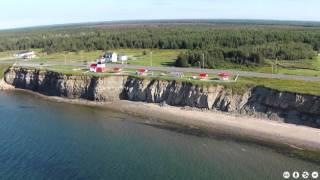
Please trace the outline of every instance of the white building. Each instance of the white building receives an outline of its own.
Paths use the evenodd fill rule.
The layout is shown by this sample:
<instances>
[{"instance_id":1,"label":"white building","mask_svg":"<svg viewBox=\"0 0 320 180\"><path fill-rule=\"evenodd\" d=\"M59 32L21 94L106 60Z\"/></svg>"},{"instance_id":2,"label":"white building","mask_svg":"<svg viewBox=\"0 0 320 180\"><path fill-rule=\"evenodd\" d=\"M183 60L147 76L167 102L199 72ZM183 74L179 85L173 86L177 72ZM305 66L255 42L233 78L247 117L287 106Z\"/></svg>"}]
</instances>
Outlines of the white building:
<instances>
[{"instance_id":1,"label":"white building","mask_svg":"<svg viewBox=\"0 0 320 180\"><path fill-rule=\"evenodd\" d=\"M122 54L118 56L118 60L122 62L128 61L128 56L123 54Z\"/></svg>"},{"instance_id":2,"label":"white building","mask_svg":"<svg viewBox=\"0 0 320 180\"><path fill-rule=\"evenodd\" d=\"M117 62L118 60L118 55L114 52L110 53L106 53L104 57L105 57L107 63L108 62Z\"/></svg>"},{"instance_id":3,"label":"white building","mask_svg":"<svg viewBox=\"0 0 320 180\"><path fill-rule=\"evenodd\" d=\"M14 57L25 59L31 59L35 57L36 57L35 52L33 51L20 51L22 52L18 52L14 54Z\"/></svg>"}]
</instances>

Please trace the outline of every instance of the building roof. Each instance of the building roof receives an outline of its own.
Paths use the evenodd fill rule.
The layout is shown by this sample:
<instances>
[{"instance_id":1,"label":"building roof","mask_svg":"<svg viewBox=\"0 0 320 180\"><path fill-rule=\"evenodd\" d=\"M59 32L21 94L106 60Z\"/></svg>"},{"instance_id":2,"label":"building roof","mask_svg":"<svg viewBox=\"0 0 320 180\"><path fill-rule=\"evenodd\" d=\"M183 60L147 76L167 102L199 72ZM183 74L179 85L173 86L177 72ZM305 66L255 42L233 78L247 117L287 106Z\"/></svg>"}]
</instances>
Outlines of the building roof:
<instances>
[{"instance_id":1,"label":"building roof","mask_svg":"<svg viewBox=\"0 0 320 180\"><path fill-rule=\"evenodd\" d=\"M138 69L138 71L142 73L146 72L146 69L140 68L142 69Z\"/></svg>"},{"instance_id":2,"label":"building roof","mask_svg":"<svg viewBox=\"0 0 320 180\"><path fill-rule=\"evenodd\" d=\"M223 77L229 77L230 75L230 73L226 72L222 72L218 74L218 76Z\"/></svg>"},{"instance_id":3,"label":"building roof","mask_svg":"<svg viewBox=\"0 0 320 180\"><path fill-rule=\"evenodd\" d=\"M200 73L199 76L203 77L207 77L209 75L206 73Z\"/></svg>"}]
</instances>

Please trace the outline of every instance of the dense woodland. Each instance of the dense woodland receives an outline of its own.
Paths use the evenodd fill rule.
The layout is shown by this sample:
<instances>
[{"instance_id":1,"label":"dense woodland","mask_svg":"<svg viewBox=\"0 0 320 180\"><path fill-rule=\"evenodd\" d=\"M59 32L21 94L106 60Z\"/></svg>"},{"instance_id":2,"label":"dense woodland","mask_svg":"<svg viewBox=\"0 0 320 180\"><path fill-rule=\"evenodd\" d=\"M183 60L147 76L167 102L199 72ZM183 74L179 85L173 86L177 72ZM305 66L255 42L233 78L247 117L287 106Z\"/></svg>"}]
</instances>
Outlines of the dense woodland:
<instances>
[{"instance_id":1,"label":"dense woodland","mask_svg":"<svg viewBox=\"0 0 320 180\"><path fill-rule=\"evenodd\" d=\"M116 48L147 48L170 49L187 49L187 51L179 56L176 64L183 67L194 66L198 66L204 55L205 59L205 65L208 67L213 67L218 63L224 62L224 61L237 64L261 64L265 58L270 59L282 59L286 60L309 59L315 57L320 48L320 28L312 27L246 26L216 26L195 24L195 25L129 25L97 27L49 28L22 30L0 32L0 51L17 50L40 48L49 53L68 51L75 51L86 50L84 51L115 49Z\"/></svg>"}]
</instances>

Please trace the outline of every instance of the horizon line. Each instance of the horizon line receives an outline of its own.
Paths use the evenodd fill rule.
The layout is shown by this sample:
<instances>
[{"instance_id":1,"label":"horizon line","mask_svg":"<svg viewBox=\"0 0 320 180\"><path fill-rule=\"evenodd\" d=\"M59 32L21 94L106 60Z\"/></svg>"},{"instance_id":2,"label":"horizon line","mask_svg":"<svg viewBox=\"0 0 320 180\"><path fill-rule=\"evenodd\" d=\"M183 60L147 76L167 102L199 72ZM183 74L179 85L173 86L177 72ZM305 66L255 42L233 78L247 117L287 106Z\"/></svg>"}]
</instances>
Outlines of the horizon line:
<instances>
[{"instance_id":1,"label":"horizon line","mask_svg":"<svg viewBox=\"0 0 320 180\"><path fill-rule=\"evenodd\" d=\"M274 24L271 22L285 23L281 25L302 26L308 26L306 25L320 26L320 21L314 20L295 20L273 19L244 19L222 18L220 19L216 18L210 19L205 18L197 19L185 18L187 19L130 19L117 20L95 21L90 21L68 22L62 23L48 24L38 25L26 26L11 28L7 28L1 29L0 27L0 31L21 30L25 29L42 28L56 27L63 26L87 25L102 24L100 23L109 24L122 24L120 23L129 24L135 22L143 23L144 22L155 23L159 22L164 23L178 23L180 22L172 22L175 21L181 21L180 23L184 23L182 21L190 21L185 23L206 23L204 22L199 22L202 21L216 21L216 23L223 23L230 24L237 23L238 20L240 25L242 20L243 21L252 22L252 24L263 25L277 25L279 24ZM265 23L253 23L253 21L260 21ZM191 21L200 21L198 22L189 22ZM301 24L293 24L295 23L303 23ZM285 24L287 23L294 23L292 24ZM226 22L228 21L234 21L232 22Z\"/></svg>"}]
</instances>

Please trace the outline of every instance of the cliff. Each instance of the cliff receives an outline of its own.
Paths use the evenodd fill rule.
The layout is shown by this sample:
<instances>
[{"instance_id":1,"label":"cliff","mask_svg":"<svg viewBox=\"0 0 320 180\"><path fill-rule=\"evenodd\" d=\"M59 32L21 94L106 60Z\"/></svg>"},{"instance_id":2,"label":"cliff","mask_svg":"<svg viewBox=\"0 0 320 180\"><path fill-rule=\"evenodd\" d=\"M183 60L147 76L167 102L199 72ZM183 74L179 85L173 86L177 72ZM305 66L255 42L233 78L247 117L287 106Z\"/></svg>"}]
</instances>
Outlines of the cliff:
<instances>
[{"instance_id":1,"label":"cliff","mask_svg":"<svg viewBox=\"0 0 320 180\"><path fill-rule=\"evenodd\" d=\"M141 79L133 77L123 76L94 77L82 75L81 76L67 75L49 71L34 70L19 68L11 68L5 73L4 78L7 83L17 88L26 89L41 93L45 95L64 97L74 99L80 98L83 99L102 102L107 101L126 100L165 104L184 107L184 106L212 110L241 114L257 117L314 127L320 127L320 97L308 95L283 92L262 87L248 88L246 92L242 93L234 93L232 89L217 85L208 86L200 85L195 85L191 83L174 81Z\"/></svg>"}]
</instances>

